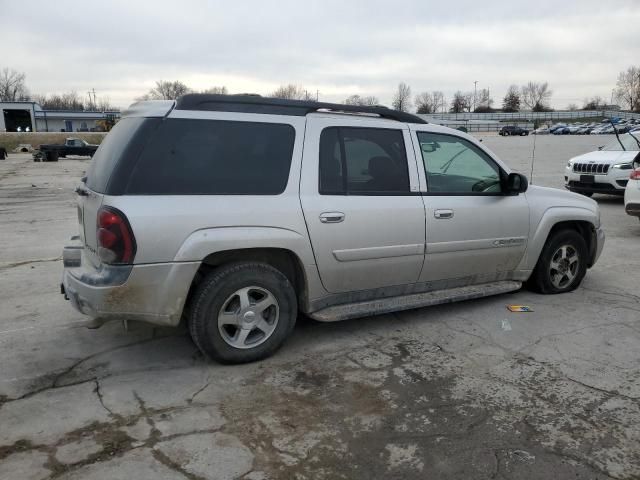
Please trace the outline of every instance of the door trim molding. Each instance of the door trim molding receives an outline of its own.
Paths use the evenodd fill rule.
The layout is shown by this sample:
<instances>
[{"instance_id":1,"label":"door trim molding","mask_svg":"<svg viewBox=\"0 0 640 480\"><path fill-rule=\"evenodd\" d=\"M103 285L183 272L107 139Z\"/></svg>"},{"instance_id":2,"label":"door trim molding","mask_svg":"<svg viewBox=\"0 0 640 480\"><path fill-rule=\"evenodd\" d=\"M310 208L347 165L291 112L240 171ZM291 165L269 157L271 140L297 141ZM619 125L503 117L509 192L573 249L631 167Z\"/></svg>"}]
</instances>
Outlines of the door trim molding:
<instances>
[{"instance_id":1,"label":"door trim molding","mask_svg":"<svg viewBox=\"0 0 640 480\"><path fill-rule=\"evenodd\" d=\"M391 246L371 247L352 249L333 250L333 255L336 260L340 262L348 262L353 261L377 259L417 255L423 257L426 245L422 244L395 245Z\"/></svg>"}]
</instances>

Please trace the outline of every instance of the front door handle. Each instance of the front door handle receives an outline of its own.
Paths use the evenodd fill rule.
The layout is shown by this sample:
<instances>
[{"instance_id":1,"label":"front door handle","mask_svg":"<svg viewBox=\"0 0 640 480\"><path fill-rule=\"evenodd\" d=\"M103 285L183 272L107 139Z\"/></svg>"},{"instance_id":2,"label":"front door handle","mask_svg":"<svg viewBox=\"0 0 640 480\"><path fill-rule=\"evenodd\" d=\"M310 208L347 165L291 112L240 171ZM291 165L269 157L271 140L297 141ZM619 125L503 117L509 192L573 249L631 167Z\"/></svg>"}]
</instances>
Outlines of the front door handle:
<instances>
[{"instance_id":1,"label":"front door handle","mask_svg":"<svg viewBox=\"0 0 640 480\"><path fill-rule=\"evenodd\" d=\"M321 222L324 223L339 223L343 221L344 221L345 215L344 213L340 212L322 212L319 217Z\"/></svg>"},{"instance_id":2,"label":"front door handle","mask_svg":"<svg viewBox=\"0 0 640 480\"><path fill-rule=\"evenodd\" d=\"M453 217L455 212L451 209L439 209L434 211L434 217L437 219L449 219Z\"/></svg>"}]
</instances>

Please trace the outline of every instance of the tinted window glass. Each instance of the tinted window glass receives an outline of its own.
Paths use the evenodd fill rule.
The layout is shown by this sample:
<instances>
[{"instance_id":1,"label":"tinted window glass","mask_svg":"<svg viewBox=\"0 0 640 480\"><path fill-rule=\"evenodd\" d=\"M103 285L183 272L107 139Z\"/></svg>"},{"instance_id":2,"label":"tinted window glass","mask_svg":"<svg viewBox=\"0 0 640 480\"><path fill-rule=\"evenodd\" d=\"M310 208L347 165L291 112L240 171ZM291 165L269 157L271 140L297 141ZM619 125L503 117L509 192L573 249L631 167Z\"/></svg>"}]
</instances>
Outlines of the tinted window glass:
<instances>
[{"instance_id":1,"label":"tinted window glass","mask_svg":"<svg viewBox=\"0 0 640 480\"><path fill-rule=\"evenodd\" d=\"M209 120L168 119L161 124L143 152L131 175L126 192L132 194L206 194L240 194L271 195L283 193L287 183L296 132L291 125L279 124Z\"/></svg>"},{"instance_id":2,"label":"tinted window glass","mask_svg":"<svg viewBox=\"0 0 640 480\"><path fill-rule=\"evenodd\" d=\"M427 180L427 185L429 193L454 193L465 194L488 193L501 193L500 171L497 165L482 151L466 140L455 136L421 132L417 133L423 159Z\"/></svg>"},{"instance_id":3,"label":"tinted window glass","mask_svg":"<svg viewBox=\"0 0 640 480\"><path fill-rule=\"evenodd\" d=\"M405 146L401 130L343 127L330 127L323 130L320 142L320 182L319 189L321 194L349 194L353 195L380 194L401 194L409 192L409 178Z\"/></svg>"},{"instance_id":4,"label":"tinted window glass","mask_svg":"<svg viewBox=\"0 0 640 480\"><path fill-rule=\"evenodd\" d=\"M141 130L143 124L151 122L143 118L127 118L118 122L105 138L95 153L91 161L87 174L87 179L86 183L89 188L100 193L107 193L107 187L114 169L119 162L124 161L124 158L131 149L135 138Z\"/></svg>"}]
</instances>

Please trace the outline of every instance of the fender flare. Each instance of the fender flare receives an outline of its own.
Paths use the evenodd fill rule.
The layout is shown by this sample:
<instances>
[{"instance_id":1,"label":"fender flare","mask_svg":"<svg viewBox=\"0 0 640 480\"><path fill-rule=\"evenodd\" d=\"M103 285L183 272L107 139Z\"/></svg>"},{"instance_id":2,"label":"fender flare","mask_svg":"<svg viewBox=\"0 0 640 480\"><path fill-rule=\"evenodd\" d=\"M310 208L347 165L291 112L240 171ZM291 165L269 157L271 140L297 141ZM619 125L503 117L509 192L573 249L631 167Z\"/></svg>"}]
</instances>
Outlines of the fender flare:
<instances>
[{"instance_id":1,"label":"fender flare","mask_svg":"<svg viewBox=\"0 0 640 480\"><path fill-rule=\"evenodd\" d=\"M179 262L201 261L209 255L213 253L230 250L258 248L275 248L289 250L297 255L303 265L315 265L315 261L308 238L304 235L292 230L274 227L246 226L220 227L201 229L190 234L184 241L175 256L174 261Z\"/></svg>"},{"instance_id":2,"label":"fender flare","mask_svg":"<svg viewBox=\"0 0 640 480\"><path fill-rule=\"evenodd\" d=\"M518 268L520 270L533 270L536 265L543 248L552 229L556 225L563 222L586 222L590 224L595 228L598 228L597 222L597 218L592 210L584 208L572 206L561 206L557 207L549 207L543 214L529 240L525 254Z\"/></svg>"}]
</instances>

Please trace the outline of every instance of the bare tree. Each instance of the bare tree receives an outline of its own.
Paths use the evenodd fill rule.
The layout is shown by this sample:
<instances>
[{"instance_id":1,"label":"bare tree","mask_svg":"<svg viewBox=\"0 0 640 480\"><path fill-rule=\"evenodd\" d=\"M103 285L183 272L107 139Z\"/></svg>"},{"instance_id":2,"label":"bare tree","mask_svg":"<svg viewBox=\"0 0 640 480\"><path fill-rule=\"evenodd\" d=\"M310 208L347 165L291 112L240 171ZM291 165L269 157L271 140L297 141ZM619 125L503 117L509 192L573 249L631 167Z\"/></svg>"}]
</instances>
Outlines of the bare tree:
<instances>
[{"instance_id":1,"label":"bare tree","mask_svg":"<svg viewBox=\"0 0 640 480\"><path fill-rule=\"evenodd\" d=\"M435 91L431 92L423 92L419 94L415 98L415 102L417 113L422 114L427 114L436 113L438 109L443 107L444 101L444 94L440 91Z\"/></svg>"},{"instance_id":2,"label":"bare tree","mask_svg":"<svg viewBox=\"0 0 640 480\"><path fill-rule=\"evenodd\" d=\"M121 110L119 108L114 106L110 103L110 99L107 97L103 97L98 100L98 101L96 106L98 110L98 111L105 112L110 112L117 111Z\"/></svg>"},{"instance_id":3,"label":"bare tree","mask_svg":"<svg viewBox=\"0 0 640 480\"><path fill-rule=\"evenodd\" d=\"M362 96L355 94L345 99L343 103L347 105L364 106L372 106L379 105L380 103L378 98L374 96Z\"/></svg>"},{"instance_id":4,"label":"bare tree","mask_svg":"<svg viewBox=\"0 0 640 480\"><path fill-rule=\"evenodd\" d=\"M606 104L602 97L596 95L590 98L584 98L582 110L597 110L602 108Z\"/></svg>"},{"instance_id":5,"label":"bare tree","mask_svg":"<svg viewBox=\"0 0 640 480\"><path fill-rule=\"evenodd\" d=\"M399 111L408 112L411 108L411 89L408 85L402 82L398 86L398 88L394 96L392 103L393 108Z\"/></svg>"},{"instance_id":6,"label":"bare tree","mask_svg":"<svg viewBox=\"0 0 640 480\"><path fill-rule=\"evenodd\" d=\"M83 101L74 90L70 92L61 94L41 95L35 96L35 101L40 104L44 110L76 110L83 111L87 109Z\"/></svg>"},{"instance_id":7,"label":"bare tree","mask_svg":"<svg viewBox=\"0 0 640 480\"><path fill-rule=\"evenodd\" d=\"M548 82L540 83L531 81L521 87L521 102L532 111L544 111L549 109L548 103L553 91L549 90Z\"/></svg>"},{"instance_id":8,"label":"bare tree","mask_svg":"<svg viewBox=\"0 0 640 480\"><path fill-rule=\"evenodd\" d=\"M492 105L495 101L491 98L489 89L484 88L478 92L477 98L475 102L476 106L473 112L484 113L493 111Z\"/></svg>"},{"instance_id":9,"label":"bare tree","mask_svg":"<svg viewBox=\"0 0 640 480\"><path fill-rule=\"evenodd\" d=\"M578 105L575 103L569 103L566 108L569 111L577 111L578 109Z\"/></svg>"},{"instance_id":10,"label":"bare tree","mask_svg":"<svg viewBox=\"0 0 640 480\"><path fill-rule=\"evenodd\" d=\"M184 95L192 92L192 90L185 84L177 80L172 82L160 80L156 82L156 86L150 89L148 93L137 99L140 100L174 100Z\"/></svg>"},{"instance_id":11,"label":"bare tree","mask_svg":"<svg viewBox=\"0 0 640 480\"><path fill-rule=\"evenodd\" d=\"M5 68L0 71L0 101L10 102L14 101L29 100L29 93L25 83L26 75L22 73Z\"/></svg>"},{"instance_id":12,"label":"bare tree","mask_svg":"<svg viewBox=\"0 0 640 480\"><path fill-rule=\"evenodd\" d=\"M464 93L458 90L454 95L451 104L450 112L455 113L469 112L472 107L472 102L473 94L470 92Z\"/></svg>"},{"instance_id":13,"label":"bare tree","mask_svg":"<svg viewBox=\"0 0 640 480\"><path fill-rule=\"evenodd\" d=\"M632 66L625 71L620 72L617 82L617 87L615 91L616 98L622 105L632 111L640 111L640 67Z\"/></svg>"},{"instance_id":14,"label":"bare tree","mask_svg":"<svg viewBox=\"0 0 640 480\"><path fill-rule=\"evenodd\" d=\"M521 101L520 90L517 85L511 85L508 89L503 99L502 111L507 112L518 112L520 109Z\"/></svg>"},{"instance_id":15,"label":"bare tree","mask_svg":"<svg viewBox=\"0 0 640 480\"><path fill-rule=\"evenodd\" d=\"M307 90L300 86L293 84L286 85L282 85L269 95L271 97L284 99L297 100L317 100Z\"/></svg>"},{"instance_id":16,"label":"bare tree","mask_svg":"<svg viewBox=\"0 0 640 480\"><path fill-rule=\"evenodd\" d=\"M226 86L214 86L204 90L202 93L209 94L214 94L229 95L228 90Z\"/></svg>"}]
</instances>

